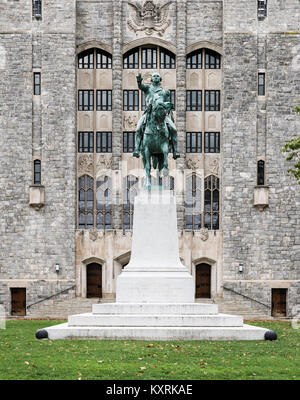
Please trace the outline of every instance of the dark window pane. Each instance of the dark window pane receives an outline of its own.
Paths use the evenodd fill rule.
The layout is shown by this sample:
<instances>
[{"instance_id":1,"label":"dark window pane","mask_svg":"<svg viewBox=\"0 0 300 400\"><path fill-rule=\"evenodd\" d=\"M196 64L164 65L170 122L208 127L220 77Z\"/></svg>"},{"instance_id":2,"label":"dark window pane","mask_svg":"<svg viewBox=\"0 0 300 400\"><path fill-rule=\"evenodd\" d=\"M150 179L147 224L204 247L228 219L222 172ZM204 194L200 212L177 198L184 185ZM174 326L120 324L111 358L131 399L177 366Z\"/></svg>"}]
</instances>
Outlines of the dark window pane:
<instances>
[{"instance_id":1,"label":"dark window pane","mask_svg":"<svg viewBox=\"0 0 300 400\"><path fill-rule=\"evenodd\" d=\"M112 67L112 58L110 54L102 50L98 49L96 51L96 61L97 59L96 68L99 69L111 69Z\"/></svg>"},{"instance_id":2,"label":"dark window pane","mask_svg":"<svg viewBox=\"0 0 300 400\"><path fill-rule=\"evenodd\" d=\"M94 91L92 90L79 90L78 93L78 110L81 111L93 111L94 107Z\"/></svg>"},{"instance_id":3,"label":"dark window pane","mask_svg":"<svg viewBox=\"0 0 300 400\"><path fill-rule=\"evenodd\" d=\"M202 67L202 50L200 49L188 55L186 61L186 68L189 69L201 69Z\"/></svg>"},{"instance_id":4,"label":"dark window pane","mask_svg":"<svg viewBox=\"0 0 300 400\"><path fill-rule=\"evenodd\" d=\"M208 69L220 69L220 55L216 52L215 51L206 49L205 52L205 68Z\"/></svg>"},{"instance_id":5,"label":"dark window pane","mask_svg":"<svg viewBox=\"0 0 300 400\"><path fill-rule=\"evenodd\" d=\"M257 185L264 185L265 183L265 162L263 160L259 160L257 164Z\"/></svg>"},{"instance_id":6,"label":"dark window pane","mask_svg":"<svg viewBox=\"0 0 300 400\"><path fill-rule=\"evenodd\" d=\"M88 49L88 50L81 52L78 56L78 68L81 69L93 69L94 67L94 49Z\"/></svg>"},{"instance_id":7,"label":"dark window pane","mask_svg":"<svg viewBox=\"0 0 300 400\"><path fill-rule=\"evenodd\" d=\"M135 143L135 132L123 132L123 152L125 153L129 153L134 151Z\"/></svg>"},{"instance_id":8,"label":"dark window pane","mask_svg":"<svg viewBox=\"0 0 300 400\"><path fill-rule=\"evenodd\" d=\"M176 67L175 60L175 55L169 51L164 49L160 48L160 68L163 69L173 69Z\"/></svg>"},{"instance_id":9,"label":"dark window pane","mask_svg":"<svg viewBox=\"0 0 300 400\"><path fill-rule=\"evenodd\" d=\"M40 95L41 93L41 74L39 72L35 72L34 75L34 95Z\"/></svg>"},{"instance_id":10,"label":"dark window pane","mask_svg":"<svg viewBox=\"0 0 300 400\"><path fill-rule=\"evenodd\" d=\"M123 68L126 69L137 69L139 68L138 59L138 49L133 49L125 54L123 58Z\"/></svg>"},{"instance_id":11,"label":"dark window pane","mask_svg":"<svg viewBox=\"0 0 300 400\"><path fill-rule=\"evenodd\" d=\"M265 94L265 73L259 73L258 76L258 95L260 96L264 96Z\"/></svg>"}]
</instances>

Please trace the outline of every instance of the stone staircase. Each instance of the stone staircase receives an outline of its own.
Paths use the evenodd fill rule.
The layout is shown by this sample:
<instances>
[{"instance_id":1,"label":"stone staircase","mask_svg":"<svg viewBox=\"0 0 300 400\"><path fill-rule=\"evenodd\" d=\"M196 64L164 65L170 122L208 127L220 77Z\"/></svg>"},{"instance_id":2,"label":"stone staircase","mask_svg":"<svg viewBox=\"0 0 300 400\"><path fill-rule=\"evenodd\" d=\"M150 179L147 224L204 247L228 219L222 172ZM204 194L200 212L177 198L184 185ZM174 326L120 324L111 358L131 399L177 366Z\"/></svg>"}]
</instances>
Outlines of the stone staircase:
<instances>
[{"instance_id":1,"label":"stone staircase","mask_svg":"<svg viewBox=\"0 0 300 400\"><path fill-rule=\"evenodd\" d=\"M47 319L67 319L68 315L83 313L91 312L93 304L109 302L112 302L112 300L108 300L93 298L88 298L74 297L70 299L58 299L48 300L47 303L41 303L35 306L30 309L28 309L26 317L32 319L30 318Z\"/></svg>"},{"instance_id":2,"label":"stone staircase","mask_svg":"<svg viewBox=\"0 0 300 400\"><path fill-rule=\"evenodd\" d=\"M216 299L197 299L196 302L203 303L213 303L218 304L219 313L244 316L243 317L248 320L259 320L274 319L270 314L270 309L259 304L254 301L249 300L242 298L237 299L227 298L218 298Z\"/></svg>"},{"instance_id":3,"label":"stone staircase","mask_svg":"<svg viewBox=\"0 0 300 400\"><path fill-rule=\"evenodd\" d=\"M70 315L91 312L93 304L102 303L112 303L116 301L109 299L86 298L78 297L74 297L70 298L60 299L55 298L38 304L28 309L26 317L28 318L41 319L66 319ZM248 320L259 320L274 319L270 315L270 310L267 308L253 301L241 298L232 299L224 298L220 298L216 299L196 299L195 303L218 304L218 309L219 313L244 316L243 317Z\"/></svg>"}]
</instances>

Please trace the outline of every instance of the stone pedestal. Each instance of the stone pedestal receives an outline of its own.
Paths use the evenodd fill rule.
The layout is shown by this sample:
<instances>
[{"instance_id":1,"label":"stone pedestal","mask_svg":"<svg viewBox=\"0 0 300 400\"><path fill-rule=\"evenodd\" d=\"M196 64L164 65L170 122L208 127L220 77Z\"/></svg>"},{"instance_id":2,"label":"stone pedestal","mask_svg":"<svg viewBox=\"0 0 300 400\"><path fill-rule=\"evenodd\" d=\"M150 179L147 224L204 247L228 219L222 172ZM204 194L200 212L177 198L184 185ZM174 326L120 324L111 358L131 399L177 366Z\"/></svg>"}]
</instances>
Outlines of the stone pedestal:
<instances>
[{"instance_id":1,"label":"stone pedestal","mask_svg":"<svg viewBox=\"0 0 300 400\"><path fill-rule=\"evenodd\" d=\"M203 304L194 302L194 282L186 267L180 261L178 249L178 240L175 196L170 191L158 190L142 191L135 201L131 260L117 279L116 303L94 304L91 313L82 314L69 316L67 323L40 330L36 333L36 338L63 339L165 340L259 340L276 337L266 329L243 324L242 316L219 314L217 304Z\"/></svg>"},{"instance_id":2,"label":"stone pedestal","mask_svg":"<svg viewBox=\"0 0 300 400\"><path fill-rule=\"evenodd\" d=\"M163 190L144 190L136 197L135 202L133 225L132 249L130 262L124 269L117 279L116 294L116 301L122 303L145 303L164 303L181 302L186 303L194 301L194 281L187 269L180 261L178 247L178 235L176 219L176 208L175 197L171 191Z\"/></svg>"}]
</instances>

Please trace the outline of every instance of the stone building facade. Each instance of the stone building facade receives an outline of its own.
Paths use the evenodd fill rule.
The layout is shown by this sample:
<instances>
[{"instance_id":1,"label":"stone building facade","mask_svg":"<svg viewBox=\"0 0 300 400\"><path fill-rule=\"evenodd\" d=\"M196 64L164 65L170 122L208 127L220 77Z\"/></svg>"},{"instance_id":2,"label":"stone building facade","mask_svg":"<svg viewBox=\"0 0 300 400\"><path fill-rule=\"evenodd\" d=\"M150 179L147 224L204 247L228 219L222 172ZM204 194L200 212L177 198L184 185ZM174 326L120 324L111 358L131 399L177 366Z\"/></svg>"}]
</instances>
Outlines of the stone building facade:
<instances>
[{"instance_id":1,"label":"stone building facade","mask_svg":"<svg viewBox=\"0 0 300 400\"><path fill-rule=\"evenodd\" d=\"M0 124L1 134L0 205L1 209L0 300L9 316L22 300L30 316L30 305L52 296L59 302L61 292L79 297L98 297L114 301L117 276L130 259L133 209L132 201L143 181L141 160L132 158L135 125L143 112L143 96L137 91L136 76L140 72L148 84L154 71L160 71L163 87L171 91L181 157L174 162L170 153L170 178L163 182L167 190L174 190L177 200L179 242L181 259L195 278L195 296L219 301L228 298L238 303L247 299L262 307L268 315L294 315L300 302L300 190L293 177L286 174L289 166L280 150L284 143L299 134L299 120L293 106L299 104L300 66L299 18L300 8L298 0L241 1L231 0L124 1L120 0L3 0L0 5Z\"/></svg>"}]
</instances>

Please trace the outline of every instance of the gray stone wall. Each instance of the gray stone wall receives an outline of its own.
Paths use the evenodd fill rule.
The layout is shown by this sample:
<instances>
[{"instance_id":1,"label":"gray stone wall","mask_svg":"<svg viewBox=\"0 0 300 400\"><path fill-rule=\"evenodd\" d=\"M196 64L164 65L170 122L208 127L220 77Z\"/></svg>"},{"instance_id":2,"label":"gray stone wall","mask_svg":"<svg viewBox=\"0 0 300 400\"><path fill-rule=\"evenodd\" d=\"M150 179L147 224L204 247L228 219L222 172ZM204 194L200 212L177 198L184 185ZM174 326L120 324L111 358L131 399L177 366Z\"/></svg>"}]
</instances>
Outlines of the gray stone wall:
<instances>
[{"instance_id":1,"label":"gray stone wall","mask_svg":"<svg viewBox=\"0 0 300 400\"><path fill-rule=\"evenodd\" d=\"M209 1L203 0L196 1L192 0L187 0L187 29L186 33L187 37L187 46L200 41L209 41L221 46L222 42L223 5L223 1L213 0Z\"/></svg>"},{"instance_id":2,"label":"gray stone wall","mask_svg":"<svg viewBox=\"0 0 300 400\"><path fill-rule=\"evenodd\" d=\"M6 33L0 32L1 49L5 54L5 63L0 70L1 115L0 156L4 166L0 172L0 184L1 188L0 207L1 246L0 259L1 301L10 310L9 286L27 287L27 302L33 302L40 297L46 297L71 285L74 280L75 246L74 241L76 192L75 185L76 164L75 123L76 108L75 83L75 0L67 3L67 11L53 1L43 1L43 21L32 21L31 1L15 2L13 11L8 1L5 10L9 18L5 23ZM42 183L45 187L46 205L39 210L29 206L29 186L33 183L32 168L32 158L37 155L42 159ZM41 97L33 99L33 68L40 68L42 81ZM60 263L60 274L55 273L55 263ZM28 29L28 33L20 33L21 28Z\"/></svg>"},{"instance_id":3,"label":"gray stone wall","mask_svg":"<svg viewBox=\"0 0 300 400\"><path fill-rule=\"evenodd\" d=\"M224 69L223 86L223 140L222 228L224 235L224 280L235 280L236 284L229 282L239 291L249 292L256 299L270 304L271 289L261 282L246 282L250 280L299 280L300 268L299 238L300 214L299 204L300 196L300 188L295 179L286 173L289 166L280 150L284 143L299 134L299 119L294 112L294 105L299 103L299 68L296 57L299 40L299 26L293 22L295 14L299 16L299 2L289 2L289 7L284 7L277 21L277 32L272 32L273 27L267 19L258 23L250 14L256 13L251 2L238 2L224 1L224 52L223 65ZM253 197L257 171L256 162L259 156L265 156L266 166L266 183L269 187L269 207L260 213L253 205ZM264 68L266 75L266 95L264 100L257 99L257 76L259 68ZM296 298L296 287L300 284L295 282L293 287L289 291L289 313ZM281 2L269 2L268 18L279 10ZM239 275L238 268L239 263L244 264L244 272ZM287 27L293 32L279 32ZM244 17L242 18L240 6L243 7ZM256 26L259 32L257 37Z\"/></svg>"}]
</instances>

